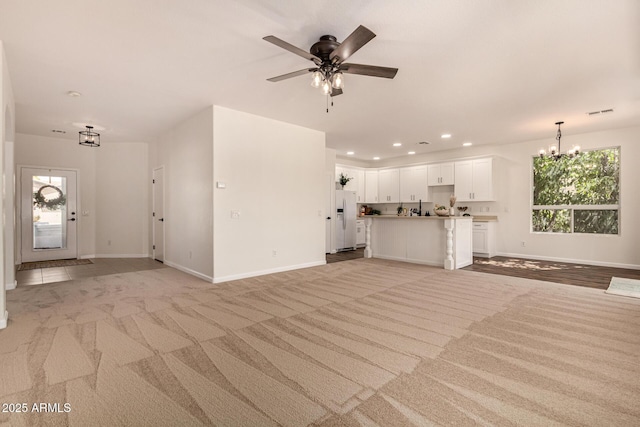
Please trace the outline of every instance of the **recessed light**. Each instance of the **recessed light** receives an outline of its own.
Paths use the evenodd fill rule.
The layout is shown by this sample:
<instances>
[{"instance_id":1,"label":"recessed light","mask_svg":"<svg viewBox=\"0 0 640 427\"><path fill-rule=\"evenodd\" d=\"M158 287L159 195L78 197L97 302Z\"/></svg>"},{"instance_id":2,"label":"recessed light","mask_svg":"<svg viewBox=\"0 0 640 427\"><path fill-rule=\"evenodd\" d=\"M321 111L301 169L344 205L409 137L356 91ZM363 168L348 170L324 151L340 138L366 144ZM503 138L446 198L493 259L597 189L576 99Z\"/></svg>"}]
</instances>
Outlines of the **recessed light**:
<instances>
[{"instance_id":1,"label":"recessed light","mask_svg":"<svg viewBox=\"0 0 640 427\"><path fill-rule=\"evenodd\" d=\"M470 142L466 142L462 144L463 146L467 147L472 145L472 143Z\"/></svg>"},{"instance_id":2,"label":"recessed light","mask_svg":"<svg viewBox=\"0 0 640 427\"><path fill-rule=\"evenodd\" d=\"M352 151L349 151L345 154L349 155L353 155L356 154Z\"/></svg>"},{"instance_id":3,"label":"recessed light","mask_svg":"<svg viewBox=\"0 0 640 427\"><path fill-rule=\"evenodd\" d=\"M408 154L410 155L414 155L415 153L415 151L409 151Z\"/></svg>"},{"instance_id":4,"label":"recessed light","mask_svg":"<svg viewBox=\"0 0 640 427\"><path fill-rule=\"evenodd\" d=\"M380 157L376 157L378 156L374 157L373 156L373 160L380 160Z\"/></svg>"},{"instance_id":5,"label":"recessed light","mask_svg":"<svg viewBox=\"0 0 640 427\"><path fill-rule=\"evenodd\" d=\"M397 147L399 147L403 144L398 142L397 142L392 144L394 145L392 146Z\"/></svg>"},{"instance_id":6,"label":"recessed light","mask_svg":"<svg viewBox=\"0 0 640 427\"><path fill-rule=\"evenodd\" d=\"M452 135L450 134L443 134L442 133L441 138L446 139L451 138Z\"/></svg>"},{"instance_id":7,"label":"recessed light","mask_svg":"<svg viewBox=\"0 0 640 427\"><path fill-rule=\"evenodd\" d=\"M80 92L76 91L68 91L67 94L68 96L73 97L80 97L82 94Z\"/></svg>"}]
</instances>

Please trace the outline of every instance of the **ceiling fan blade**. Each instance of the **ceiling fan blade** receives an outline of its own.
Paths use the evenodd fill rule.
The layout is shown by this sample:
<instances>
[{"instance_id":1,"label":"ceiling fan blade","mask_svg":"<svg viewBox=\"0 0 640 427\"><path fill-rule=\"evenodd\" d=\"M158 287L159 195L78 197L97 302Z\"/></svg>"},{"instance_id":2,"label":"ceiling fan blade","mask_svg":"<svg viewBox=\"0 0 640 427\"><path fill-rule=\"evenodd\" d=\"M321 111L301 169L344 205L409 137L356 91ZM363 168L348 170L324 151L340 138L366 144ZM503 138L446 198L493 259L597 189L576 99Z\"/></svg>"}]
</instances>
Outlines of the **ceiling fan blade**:
<instances>
[{"instance_id":1,"label":"ceiling fan blade","mask_svg":"<svg viewBox=\"0 0 640 427\"><path fill-rule=\"evenodd\" d=\"M395 76L398 70L397 68L384 67L350 63L346 64L343 63L339 68L342 72L350 74L355 74L371 76L376 77L380 77L393 79Z\"/></svg>"},{"instance_id":2,"label":"ceiling fan blade","mask_svg":"<svg viewBox=\"0 0 640 427\"><path fill-rule=\"evenodd\" d=\"M270 35L270 36L263 37L263 40L267 41L275 45L295 54L312 61L316 63L320 63L321 59L314 55L289 43L278 38L274 36Z\"/></svg>"},{"instance_id":3,"label":"ceiling fan blade","mask_svg":"<svg viewBox=\"0 0 640 427\"><path fill-rule=\"evenodd\" d=\"M341 89L332 89L331 95L329 96L334 97L343 94L343 90Z\"/></svg>"},{"instance_id":4,"label":"ceiling fan blade","mask_svg":"<svg viewBox=\"0 0 640 427\"><path fill-rule=\"evenodd\" d=\"M303 75L316 70L316 68L311 68L307 69L304 69L292 72L278 76L267 79L268 81L275 82Z\"/></svg>"},{"instance_id":5,"label":"ceiling fan blade","mask_svg":"<svg viewBox=\"0 0 640 427\"><path fill-rule=\"evenodd\" d=\"M361 25L352 33L334 50L330 53L330 58L333 63L341 63L350 57L354 53L376 36L375 34L364 26Z\"/></svg>"}]
</instances>

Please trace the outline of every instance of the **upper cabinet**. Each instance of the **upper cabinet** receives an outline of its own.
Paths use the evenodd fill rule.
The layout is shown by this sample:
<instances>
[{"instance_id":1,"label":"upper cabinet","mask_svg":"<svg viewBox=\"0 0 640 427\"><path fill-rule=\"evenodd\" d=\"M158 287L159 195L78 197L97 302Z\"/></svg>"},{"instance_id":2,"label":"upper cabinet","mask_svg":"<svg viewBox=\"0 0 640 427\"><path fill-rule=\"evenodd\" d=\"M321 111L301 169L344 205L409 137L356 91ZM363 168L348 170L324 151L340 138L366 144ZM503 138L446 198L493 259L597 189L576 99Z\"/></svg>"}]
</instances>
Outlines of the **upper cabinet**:
<instances>
[{"instance_id":1,"label":"upper cabinet","mask_svg":"<svg viewBox=\"0 0 640 427\"><path fill-rule=\"evenodd\" d=\"M400 202L408 202L427 201L427 166L423 165L421 166L417 166L401 168L399 170L399 174Z\"/></svg>"},{"instance_id":2,"label":"upper cabinet","mask_svg":"<svg viewBox=\"0 0 640 427\"><path fill-rule=\"evenodd\" d=\"M365 180L365 170L359 169L355 171L356 173L356 178L355 178L357 186L356 193L356 199L357 203L364 203L366 194L365 191L366 187L365 186L366 181Z\"/></svg>"},{"instance_id":3,"label":"upper cabinet","mask_svg":"<svg viewBox=\"0 0 640 427\"><path fill-rule=\"evenodd\" d=\"M453 185L454 183L454 163L445 163L428 165L427 169L428 179L428 186Z\"/></svg>"},{"instance_id":4,"label":"upper cabinet","mask_svg":"<svg viewBox=\"0 0 640 427\"><path fill-rule=\"evenodd\" d=\"M365 192L364 203L379 203L378 186L378 171L374 169L375 170L365 170Z\"/></svg>"},{"instance_id":5,"label":"upper cabinet","mask_svg":"<svg viewBox=\"0 0 640 427\"><path fill-rule=\"evenodd\" d=\"M465 161L455 162L455 194L458 201L490 201L494 200L493 193L493 158L485 158Z\"/></svg>"},{"instance_id":6,"label":"upper cabinet","mask_svg":"<svg viewBox=\"0 0 640 427\"><path fill-rule=\"evenodd\" d=\"M378 185L379 203L396 203L400 201L399 192L399 169L384 169L378 171Z\"/></svg>"}]
</instances>

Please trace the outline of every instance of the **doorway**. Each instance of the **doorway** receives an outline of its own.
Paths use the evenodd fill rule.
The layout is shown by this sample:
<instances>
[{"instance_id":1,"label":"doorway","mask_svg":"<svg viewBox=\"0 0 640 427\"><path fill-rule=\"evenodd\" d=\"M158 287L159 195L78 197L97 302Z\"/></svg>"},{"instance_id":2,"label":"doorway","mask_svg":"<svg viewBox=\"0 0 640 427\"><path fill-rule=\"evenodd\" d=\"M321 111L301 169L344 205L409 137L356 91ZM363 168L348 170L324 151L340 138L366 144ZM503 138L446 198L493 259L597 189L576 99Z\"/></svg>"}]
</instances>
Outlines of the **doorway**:
<instances>
[{"instance_id":1,"label":"doorway","mask_svg":"<svg viewBox=\"0 0 640 427\"><path fill-rule=\"evenodd\" d=\"M163 166L153 169L152 183L153 205L152 221L153 223L153 258L158 261L164 262L164 179L164 169Z\"/></svg>"},{"instance_id":2,"label":"doorway","mask_svg":"<svg viewBox=\"0 0 640 427\"><path fill-rule=\"evenodd\" d=\"M78 254L77 249L77 172L72 170L34 168L22 167L21 172L21 256L22 262L42 261L64 259L76 259Z\"/></svg>"}]
</instances>

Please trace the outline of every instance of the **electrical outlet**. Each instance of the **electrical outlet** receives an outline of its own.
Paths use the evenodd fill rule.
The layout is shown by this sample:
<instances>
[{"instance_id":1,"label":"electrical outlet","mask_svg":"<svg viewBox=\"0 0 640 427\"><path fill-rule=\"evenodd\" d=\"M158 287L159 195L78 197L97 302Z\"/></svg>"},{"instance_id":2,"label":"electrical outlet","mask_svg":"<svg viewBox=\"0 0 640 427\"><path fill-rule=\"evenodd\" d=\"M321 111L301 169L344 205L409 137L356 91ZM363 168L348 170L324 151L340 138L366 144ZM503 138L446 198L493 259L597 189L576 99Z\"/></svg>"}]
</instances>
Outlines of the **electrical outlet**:
<instances>
[{"instance_id":1,"label":"electrical outlet","mask_svg":"<svg viewBox=\"0 0 640 427\"><path fill-rule=\"evenodd\" d=\"M525 241L521 241L521 246L524 247L526 246L526 242Z\"/></svg>"},{"instance_id":2,"label":"electrical outlet","mask_svg":"<svg viewBox=\"0 0 640 427\"><path fill-rule=\"evenodd\" d=\"M277 256L277 250L273 249L275 250L272 250L272 256L275 257Z\"/></svg>"},{"instance_id":3,"label":"electrical outlet","mask_svg":"<svg viewBox=\"0 0 640 427\"><path fill-rule=\"evenodd\" d=\"M108 240L107 242L108 246L111 246L111 240Z\"/></svg>"},{"instance_id":4,"label":"electrical outlet","mask_svg":"<svg viewBox=\"0 0 640 427\"><path fill-rule=\"evenodd\" d=\"M189 259L192 259L192 251L189 251Z\"/></svg>"},{"instance_id":5,"label":"electrical outlet","mask_svg":"<svg viewBox=\"0 0 640 427\"><path fill-rule=\"evenodd\" d=\"M238 210L231 210L231 218L234 219L239 219L240 217L240 211Z\"/></svg>"}]
</instances>

